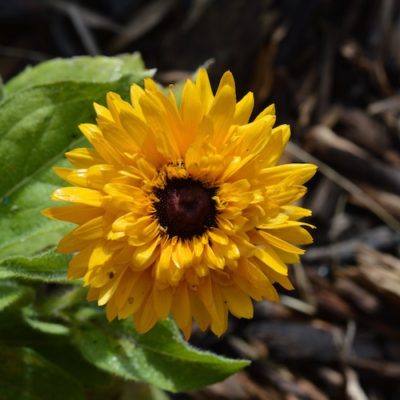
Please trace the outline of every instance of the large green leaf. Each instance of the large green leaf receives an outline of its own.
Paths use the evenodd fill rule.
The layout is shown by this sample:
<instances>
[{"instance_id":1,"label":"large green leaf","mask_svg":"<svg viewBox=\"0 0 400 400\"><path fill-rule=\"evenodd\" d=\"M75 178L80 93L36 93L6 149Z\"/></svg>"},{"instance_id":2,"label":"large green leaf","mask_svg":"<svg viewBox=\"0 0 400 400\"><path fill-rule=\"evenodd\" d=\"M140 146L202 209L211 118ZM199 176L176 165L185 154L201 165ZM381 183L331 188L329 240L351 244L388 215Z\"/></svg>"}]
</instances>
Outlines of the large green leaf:
<instances>
[{"instance_id":1,"label":"large green leaf","mask_svg":"<svg viewBox=\"0 0 400 400\"><path fill-rule=\"evenodd\" d=\"M246 366L249 362L242 360L233 360L195 349L182 339L173 322L168 320L160 323L147 334L141 335L134 332L131 322L127 321L108 324L100 321L95 324L82 325L75 328L73 334L73 339L85 358L98 367L123 378L146 382L174 392L198 388L222 380Z\"/></svg>"},{"instance_id":2,"label":"large green leaf","mask_svg":"<svg viewBox=\"0 0 400 400\"><path fill-rule=\"evenodd\" d=\"M132 82L138 82L144 78L152 75L153 71L146 70L139 53L121 55L116 57L96 56L97 57L83 56L66 59L53 59L42 63L33 68L29 67L14 78L7 82L4 88L6 96L19 90L38 85L66 81L82 82L101 83L117 81L125 76L129 76Z\"/></svg>"},{"instance_id":3,"label":"large green leaf","mask_svg":"<svg viewBox=\"0 0 400 400\"><path fill-rule=\"evenodd\" d=\"M56 365L48 361L33 350L28 348L6 347L0 347L0 396L1 400L52 400L84 400L85 397L83 389L79 382Z\"/></svg>"},{"instance_id":4,"label":"large green leaf","mask_svg":"<svg viewBox=\"0 0 400 400\"><path fill-rule=\"evenodd\" d=\"M10 278L17 279L21 279L31 281L39 281L65 283L71 282L66 279L67 265L70 257L56 253L57 252L51 250L32 257L20 256L14 256L6 258L0 261L0 279L6 279Z\"/></svg>"},{"instance_id":5,"label":"large green leaf","mask_svg":"<svg viewBox=\"0 0 400 400\"><path fill-rule=\"evenodd\" d=\"M140 58L136 55L115 58L93 58L87 57L71 60L57 60L42 64L26 72L6 85L9 94L0 104L0 236L0 259L12 255L31 255L58 242L65 232L71 229L72 225L50 220L41 216L40 211L44 208L55 204L49 200L50 193L63 183L51 171L52 165L62 165L64 161L63 154L71 148L86 145L77 127L79 123L93 121L94 117L92 101L103 102L106 92L115 91L126 97L131 83L139 81L150 72L144 70Z\"/></svg>"}]
</instances>

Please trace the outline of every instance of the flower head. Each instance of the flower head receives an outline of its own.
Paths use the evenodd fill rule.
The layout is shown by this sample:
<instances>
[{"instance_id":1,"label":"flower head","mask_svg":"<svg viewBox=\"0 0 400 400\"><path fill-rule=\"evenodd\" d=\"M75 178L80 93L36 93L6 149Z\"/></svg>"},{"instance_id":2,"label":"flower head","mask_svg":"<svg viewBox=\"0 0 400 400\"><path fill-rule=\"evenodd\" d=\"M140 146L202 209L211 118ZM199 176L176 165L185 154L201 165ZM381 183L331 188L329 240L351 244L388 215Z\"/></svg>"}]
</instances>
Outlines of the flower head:
<instances>
[{"instance_id":1,"label":"flower head","mask_svg":"<svg viewBox=\"0 0 400 400\"><path fill-rule=\"evenodd\" d=\"M96 104L97 124L83 124L79 127L93 147L73 149L65 155L75 168L55 168L56 173L73 186L60 188L53 193L52 198L73 204L43 211L49 217L79 224L59 242L58 250L63 253L75 253L67 272L70 278L82 278L89 289L88 298L106 306L107 319L133 317L138 332L146 332L171 313L186 337L190 336L193 318L203 331L209 327L217 336L226 332L229 312L239 318L251 318L253 314L252 300L278 300L278 295L273 284L278 283L288 289L293 288L288 278L287 263L296 263L303 252L297 245L310 243L312 239L300 219L311 214L309 210L293 205L307 192L303 185L315 172L315 166L308 164L276 165L290 136L289 127L285 124L274 128L275 118L274 106L269 106L249 123L253 107L253 94L249 93L237 103L233 77L229 71L224 74L214 96L205 70L199 70L196 81L187 80L179 107L172 92L166 96L151 79L145 81L144 89L135 84L131 88L131 101L127 102L115 93L107 93L107 108Z\"/></svg>"}]
</instances>

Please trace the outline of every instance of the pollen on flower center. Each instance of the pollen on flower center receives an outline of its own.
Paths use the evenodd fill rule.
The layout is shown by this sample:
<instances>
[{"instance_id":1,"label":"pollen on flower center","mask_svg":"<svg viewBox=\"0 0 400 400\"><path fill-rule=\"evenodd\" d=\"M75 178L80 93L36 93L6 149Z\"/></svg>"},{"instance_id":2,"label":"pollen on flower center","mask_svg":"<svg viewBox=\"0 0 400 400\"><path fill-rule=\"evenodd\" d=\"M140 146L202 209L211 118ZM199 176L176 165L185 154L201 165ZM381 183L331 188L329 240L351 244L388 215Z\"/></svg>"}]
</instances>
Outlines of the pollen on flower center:
<instances>
[{"instance_id":1,"label":"pollen on flower center","mask_svg":"<svg viewBox=\"0 0 400 400\"><path fill-rule=\"evenodd\" d=\"M216 208L215 201L212 199L216 192L216 188L207 188L199 181L188 178L189 179L173 179L169 180L163 189L156 189L155 193L159 201L155 202L156 214L161 226L167 229L168 236L176 236L187 239L192 237L201 235L210 227L215 226Z\"/></svg>"}]
</instances>

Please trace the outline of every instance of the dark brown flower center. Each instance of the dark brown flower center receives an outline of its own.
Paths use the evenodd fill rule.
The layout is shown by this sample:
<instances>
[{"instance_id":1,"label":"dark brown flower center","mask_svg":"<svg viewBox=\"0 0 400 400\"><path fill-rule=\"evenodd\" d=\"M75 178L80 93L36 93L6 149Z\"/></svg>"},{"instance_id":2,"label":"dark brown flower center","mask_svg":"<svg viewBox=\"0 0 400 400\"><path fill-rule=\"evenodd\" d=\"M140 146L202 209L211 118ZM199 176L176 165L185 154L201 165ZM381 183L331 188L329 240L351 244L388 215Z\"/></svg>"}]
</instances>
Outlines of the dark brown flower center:
<instances>
[{"instance_id":1,"label":"dark brown flower center","mask_svg":"<svg viewBox=\"0 0 400 400\"><path fill-rule=\"evenodd\" d=\"M176 236L186 239L201 235L210 227L215 226L216 210L215 202L212 197L216 194L216 188L207 188L201 182L188 178L190 179L174 179L168 180L166 186L162 189L156 189L155 193L159 201L155 202L156 215L161 225L166 229L169 236Z\"/></svg>"}]
</instances>

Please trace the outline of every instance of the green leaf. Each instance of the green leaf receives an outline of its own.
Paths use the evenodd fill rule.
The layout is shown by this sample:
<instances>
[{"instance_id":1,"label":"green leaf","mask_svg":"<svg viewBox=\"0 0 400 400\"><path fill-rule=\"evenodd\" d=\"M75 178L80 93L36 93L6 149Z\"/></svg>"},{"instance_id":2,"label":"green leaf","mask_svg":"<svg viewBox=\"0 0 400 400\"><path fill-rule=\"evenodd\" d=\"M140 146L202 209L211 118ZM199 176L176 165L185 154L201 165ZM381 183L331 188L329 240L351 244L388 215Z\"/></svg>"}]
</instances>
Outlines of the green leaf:
<instances>
[{"instance_id":1,"label":"green leaf","mask_svg":"<svg viewBox=\"0 0 400 400\"><path fill-rule=\"evenodd\" d=\"M35 329L41 332L54 335L68 335L70 331L68 327L64 325L60 324L43 321L29 317L26 317L25 320L28 325L34 329Z\"/></svg>"},{"instance_id":2,"label":"green leaf","mask_svg":"<svg viewBox=\"0 0 400 400\"><path fill-rule=\"evenodd\" d=\"M104 370L126 379L136 380L149 383L164 389L175 392L199 388L222 380L248 365L247 361L229 359L196 349L183 340L177 329L172 321L163 321L148 333L143 335L136 334L129 321L109 323L101 322L74 327L73 340L85 358L98 367Z\"/></svg>"},{"instance_id":3,"label":"green leaf","mask_svg":"<svg viewBox=\"0 0 400 400\"><path fill-rule=\"evenodd\" d=\"M75 307L79 305L81 310L83 304L88 304L86 299L87 293L87 289L78 285L74 286L63 287L58 289L47 295L44 299L42 297L35 305L35 309L40 315L47 316L61 315L64 311L70 308Z\"/></svg>"},{"instance_id":4,"label":"green leaf","mask_svg":"<svg viewBox=\"0 0 400 400\"><path fill-rule=\"evenodd\" d=\"M117 81L126 76L130 76L132 82L138 82L147 77L152 76L153 71L146 70L139 53L122 55L115 57L98 56L94 57L86 56L75 57L68 59L55 59L44 62L34 67L28 67L24 71L14 78L7 82L4 89L7 95L32 86L67 81L82 82L101 83Z\"/></svg>"},{"instance_id":5,"label":"green leaf","mask_svg":"<svg viewBox=\"0 0 400 400\"><path fill-rule=\"evenodd\" d=\"M72 283L66 278L67 266L70 257L56 253L55 251L48 251L33 257L15 256L6 258L0 261L0 279L7 279L11 278L16 279L21 279L31 281L39 281L63 283Z\"/></svg>"},{"instance_id":6,"label":"green leaf","mask_svg":"<svg viewBox=\"0 0 400 400\"><path fill-rule=\"evenodd\" d=\"M138 55L112 58L93 58L87 57L71 60L57 60L42 64L25 72L6 85L8 93L13 92L0 103L0 197L0 259L12 255L32 255L50 246L55 245L73 225L50 220L39 215L43 208L56 205L49 198L50 194L63 183L51 171L52 166L65 164L64 153L72 148L87 145L78 129L79 123L94 121L93 101L103 103L107 91L115 91L126 97L132 83L140 81L150 73L144 69Z\"/></svg>"},{"instance_id":7,"label":"green leaf","mask_svg":"<svg viewBox=\"0 0 400 400\"><path fill-rule=\"evenodd\" d=\"M92 390L109 391L113 386L113 382L116 380L108 373L99 369L85 360L77 349L68 343L66 343L58 347L47 346L45 341L39 345L35 345L35 350L37 351L53 363L60 366L81 383L81 385ZM115 398L110 395L107 399ZM64 336L59 336L60 338L64 338ZM53 335L52 337L58 337Z\"/></svg>"},{"instance_id":8,"label":"green leaf","mask_svg":"<svg viewBox=\"0 0 400 400\"><path fill-rule=\"evenodd\" d=\"M22 181L20 187L14 186L15 190L12 195L3 197L3 202L0 195L0 230L2 233L0 236L0 260L8 256L24 254L25 256L32 255L47 248L55 246L64 235L75 226L74 225L58 221L50 220L41 215L41 210L56 204L50 200L50 193L64 184L54 174L49 168L39 172ZM0 171L3 169L2 161L0 158ZM55 161L55 164L62 165L62 158L59 162ZM0 137L0 154L2 141Z\"/></svg>"},{"instance_id":9,"label":"green leaf","mask_svg":"<svg viewBox=\"0 0 400 400\"><path fill-rule=\"evenodd\" d=\"M70 331L69 327L60 323L51 321L52 322L41 320L40 318L41 316L31 307L26 307L22 310L22 314L24 322L33 329L45 334L56 335L69 335Z\"/></svg>"},{"instance_id":10,"label":"green leaf","mask_svg":"<svg viewBox=\"0 0 400 400\"><path fill-rule=\"evenodd\" d=\"M26 318L21 314L25 314L26 310L14 309L8 308L0 313L0 343L9 346L28 347L32 349L49 361L61 367L81 383L81 385L93 391L98 389L106 393L113 385L114 380L110 375L94 366L85 360L77 349L71 345L69 337L65 335L57 335L45 333L41 330L35 329L26 322ZM3 400L1 396L1 378L0 381L0 399ZM110 395L104 399L110 399L114 397ZM19 400L19 397L14 398Z\"/></svg>"},{"instance_id":11,"label":"green leaf","mask_svg":"<svg viewBox=\"0 0 400 400\"><path fill-rule=\"evenodd\" d=\"M1 311L10 306L17 305L24 303L33 299L34 297L34 292L32 288L26 286L22 286L14 282L0 282L0 311Z\"/></svg>"},{"instance_id":12,"label":"green leaf","mask_svg":"<svg viewBox=\"0 0 400 400\"><path fill-rule=\"evenodd\" d=\"M4 86L3 81L1 75L0 78L0 102L3 99L4 95Z\"/></svg>"},{"instance_id":13,"label":"green leaf","mask_svg":"<svg viewBox=\"0 0 400 400\"><path fill-rule=\"evenodd\" d=\"M56 365L50 362L31 349L25 348L0 347L0 376L1 400L8 400L81 400L85 399L84 391L79 382Z\"/></svg>"}]
</instances>

